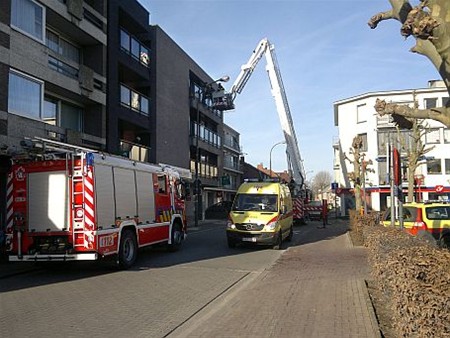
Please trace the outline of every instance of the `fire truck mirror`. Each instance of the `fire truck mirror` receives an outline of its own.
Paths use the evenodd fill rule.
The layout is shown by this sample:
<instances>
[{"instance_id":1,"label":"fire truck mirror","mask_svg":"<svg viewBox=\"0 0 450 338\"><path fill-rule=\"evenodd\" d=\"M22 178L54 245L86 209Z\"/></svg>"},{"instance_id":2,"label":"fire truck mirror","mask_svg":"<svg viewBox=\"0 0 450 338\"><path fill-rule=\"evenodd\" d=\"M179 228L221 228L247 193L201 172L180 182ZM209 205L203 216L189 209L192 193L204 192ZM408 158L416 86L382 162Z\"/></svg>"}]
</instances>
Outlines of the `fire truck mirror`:
<instances>
[{"instance_id":1,"label":"fire truck mirror","mask_svg":"<svg viewBox=\"0 0 450 338\"><path fill-rule=\"evenodd\" d=\"M188 182L183 182L184 192L184 198L188 200L190 199L191 194L190 185L186 183Z\"/></svg>"}]
</instances>

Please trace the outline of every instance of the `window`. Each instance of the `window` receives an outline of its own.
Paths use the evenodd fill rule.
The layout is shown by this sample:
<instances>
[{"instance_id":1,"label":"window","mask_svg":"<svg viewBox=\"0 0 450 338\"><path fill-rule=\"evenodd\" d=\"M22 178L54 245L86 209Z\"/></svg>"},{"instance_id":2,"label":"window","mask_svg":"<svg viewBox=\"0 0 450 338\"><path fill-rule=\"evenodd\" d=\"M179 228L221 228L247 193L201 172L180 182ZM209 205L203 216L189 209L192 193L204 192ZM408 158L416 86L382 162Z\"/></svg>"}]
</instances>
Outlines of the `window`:
<instances>
[{"instance_id":1,"label":"window","mask_svg":"<svg viewBox=\"0 0 450 338\"><path fill-rule=\"evenodd\" d=\"M399 134L399 141L401 146L401 150L400 148L402 154L406 154L408 150L410 150L412 149L414 140L413 139L412 132L408 130L401 130Z\"/></svg>"},{"instance_id":2,"label":"window","mask_svg":"<svg viewBox=\"0 0 450 338\"><path fill-rule=\"evenodd\" d=\"M49 124L56 125L67 129L71 129L77 131L82 131L82 126L83 108L62 100L46 96L44 102L44 108L43 121Z\"/></svg>"},{"instance_id":3,"label":"window","mask_svg":"<svg viewBox=\"0 0 450 338\"><path fill-rule=\"evenodd\" d=\"M42 112L43 82L13 71L9 72L8 105L8 111L36 119L41 119Z\"/></svg>"},{"instance_id":4,"label":"window","mask_svg":"<svg viewBox=\"0 0 450 338\"><path fill-rule=\"evenodd\" d=\"M129 50L130 42L130 36L125 31L121 30L120 33L120 44L122 49L127 51Z\"/></svg>"},{"instance_id":5,"label":"window","mask_svg":"<svg viewBox=\"0 0 450 338\"><path fill-rule=\"evenodd\" d=\"M430 174L442 174L441 161L441 159L430 159L428 160L427 161L427 173Z\"/></svg>"},{"instance_id":6,"label":"window","mask_svg":"<svg viewBox=\"0 0 450 338\"><path fill-rule=\"evenodd\" d=\"M379 185L387 185L389 184L387 168L387 161L381 162L382 161L378 162L378 171Z\"/></svg>"},{"instance_id":7,"label":"window","mask_svg":"<svg viewBox=\"0 0 450 338\"><path fill-rule=\"evenodd\" d=\"M141 63L145 66L149 67L149 52L148 48L141 44L139 40L129 34L125 30L121 29L120 32L120 44L122 51L123 51L130 55Z\"/></svg>"},{"instance_id":8,"label":"window","mask_svg":"<svg viewBox=\"0 0 450 338\"><path fill-rule=\"evenodd\" d=\"M48 63L49 64L49 68L54 70L66 76L76 79L78 78L78 69L75 68L71 66L66 63L59 60L53 57L49 56Z\"/></svg>"},{"instance_id":9,"label":"window","mask_svg":"<svg viewBox=\"0 0 450 338\"><path fill-rule=\"evenodd\" d=\"M158 192L161 193L166 194L166 176L162 175L158 175Z\"/></svg>"},{"instance_id":10,"label":"window","mask_svg":"<svg viewBox=\"0 0 450 338\"><path fill-rule=\"evenodd\" d=\"M445 174L448 175L450 174L450 159L445 159Z\"/></svg>"},{"instance_id":11,"label":"window","mask_svg":"<svg viewBox=\"0 0 450 338\"><path fill-rule=\"evenodd\" d=\"M120 92L121 104L130 108L144 115L149 115L149 99L143 96L143 95L128 88L121 84Z\"/></svg>"},{"instance_id":12,"label":"window","mask_svg":"<svg viewBox=\"0 0 450 338\"><path fill-rule=\"evenodd\" d=\"M389 140L391 133L389 132L378 132L378 153L381 155L386 154L387 150L387 145L389 144Z\"/></svg>"},{"instance_id":13,"label":"window","mask_svg":"<svg viewBox=\"0 0 450 338\"><path fill-rule=\"evenodd\" d=\"M70 104L66 102L61 102L60 115L60 125L61 127L78 131L82 131L81 125L82 121L82 108Z\"/></svg>"},{"instance_id":14,"label":"window","mask_svg":"<svg viewBox=\"0 0 450 338\"><path fill-rule=\"evenodd\" d=\"M437 107L437 98L425 98L424 101L425 107L426 109L433 108Z\"/></svg>"},{"instance_id":15,"label":"window","mask_svg":"<svg viewBox=\"0 0 450 338\"><path fill-rule=\"evenodd\" d=\"M44 42L45 13L45 8L36 2L32 0L12 0L11 5L11 25L29 36L39 41Z\"/></svg>"},{"instance_id":16,"label":"window","mask_svg":"<svg viewBox=\"0 0 450 338\"><path fill-rule=\"evenodd\" d=\"M362 140L362 148L360 150L364 152L368 150L367 139L367 134L360 134L357 136L360 136Z\"/></svg>"},{"instance_id":17,"label":"window","mask_svg":"<svg viewBox=\"0 0 450 338\"><path fill-rule=\"evenodd\" d=\"M425 135L427 145L428 144L436 144L440 143L440 136L439 129L435 128L428 130Z\"/></svg>"},{"instance_id":18,"label":"window","mask_svg":"<svg viewBox=\"0 0 450 338\"><path fill-rule=\"evenodd\" d=\"M450 143L450 129L444 129L444 143Z\"/></svg>"},{"instance_id":19,"label":"window","mask_svg":"<svg viewBox=\"0 0 450 338\"><path fill-rule=\"evenodd\" d=\"M364 105L358 105L357 108L357 123L362 123L367 121L367 109L366 104L362 104Z\"/></svg>"},{"instance_id":20,"label":"window","mask_svg":"<svg viewBox=\"0 0 450 338\"><path fill-rule=\"evenodd\" d=\"M57 123L57 119L56 121L57 116L58 106L58 101L54 99L46 97L44 101L44 107L43 120L47 123L52 125L56 125Z\"/></svg>"},{"instance_id":21,"label":"window","mask_svg":"<svg viewBox=\"0 0 450 338\"><path fill-rule=\"evenodd\" d=\"M443 107L447 106L447 105L449 101L449 97L443 97L442 100L442 105Z\"/></svg>"},{"instance_id":22,"label":"window","mask_svg":"<svg viewBox=\"0 0 450 338\"><path fill-rule=\"evenodd\" d=\"M63 39L55 33L51 31L47 30L46 33L46 44L48 48L66 58L78 64L80 63L80 49L71 43Z\"/></svg>"},{"instance_id":23,"label":"window","mask_svg":"<svg viewBox=\"0 0 450 338\"><path fill-rule=\"evenodd\" d=\"M140 45L138 41L136 39L132 38L131 39L131 55L137 59L139 59L139 53Z\"/></svg>"}]
</instances>

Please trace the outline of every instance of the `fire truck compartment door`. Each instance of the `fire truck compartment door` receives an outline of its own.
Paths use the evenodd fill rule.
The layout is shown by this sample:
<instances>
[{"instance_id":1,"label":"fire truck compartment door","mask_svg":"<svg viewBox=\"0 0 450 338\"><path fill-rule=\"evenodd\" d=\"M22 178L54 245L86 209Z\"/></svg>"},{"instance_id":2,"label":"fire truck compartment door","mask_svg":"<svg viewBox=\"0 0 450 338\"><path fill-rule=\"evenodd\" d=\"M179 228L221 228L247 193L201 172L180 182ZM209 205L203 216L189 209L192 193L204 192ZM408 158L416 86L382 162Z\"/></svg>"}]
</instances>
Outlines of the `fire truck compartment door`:
<instances>
[{"instance_id":1,"label":"fire truck compartment door","mask_svg":"<svg viewBox=\"0 0 450 338\"><path fill-rule=\"evenodd\" d=\"M148 222L151 223L155 221L155 211L153 183L152 173L136 171L137 188L138 204L138 213L140 221L144 223Z\"/></svg>"},{"instance_id":2,"label":"fire truck compartment door","mask_svg":"<svg viewBox=\"0 0 450 338\"><path fill-rule=\"evenodd\" d=\"M67 187L68 183L65 171L54 171L52 172L44 172L30 173L28 176L28 218L29 230L38 232L43 231L57 231L68 230L69 197Z\"/></svg>"},{"instance_id":3,"label":"fire truck compartment door","mask_svg":"<svg viewBox=\"0 0 450 338\"><path fill-rule=\"evenodd\" d=\"M115 210L113 178L112 167L106 165L96 164L95 169L95 181L96 203L96 215L98 226L105 229L115 224Z\"/></svg>"},{"instance_id":4,"label":"fire truck compartment door","mask_svg":"<svg viewBox=\"0 0 450 338\"><path fill-rule=\"evenodd\" d=\"M116 212L116 216L124 219L129 217L132 218L137 215L136 200L136 187L134 171L133 170L115 167L114 170L114 182L115 192Z\"/></svg>"}]
</instances>

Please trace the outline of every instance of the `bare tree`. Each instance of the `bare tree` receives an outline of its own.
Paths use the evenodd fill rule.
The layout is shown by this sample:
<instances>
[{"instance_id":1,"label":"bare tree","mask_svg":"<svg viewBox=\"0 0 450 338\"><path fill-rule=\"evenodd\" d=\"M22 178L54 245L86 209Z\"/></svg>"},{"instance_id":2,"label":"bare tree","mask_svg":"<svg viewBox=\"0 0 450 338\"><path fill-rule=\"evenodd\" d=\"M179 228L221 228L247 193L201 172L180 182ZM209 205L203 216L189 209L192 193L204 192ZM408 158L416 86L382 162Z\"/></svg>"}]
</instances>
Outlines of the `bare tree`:
<instances>
[{"instance_id":1,"label":"bare tree","mask_svg":"<svg viewBox=\"0 0 450 338\"><path fill-rule=\"evenodd\" d=\"M350 149L350 155L353 155L353 160L348 157L344 152L345 159L350 162L353 166L353 171L348 174L349 179L354 183L354 190L355 198L356 210L360 210L361 208L361 165L362 156L361 152L363 145L363 141L361 136L357 134L354 138L352 142L352 146Z\"/></svg>"},{"instance_id":2,"label":"bare tree","mask_svg":"<svg viewBox=\"0 0 450 338\"><path fill-rule=\"evenodd\" d=\"M363 141L362 136L358 135L353 138L352 145L349 152L351 156L352 154L354 159L350 159L344 152L344 158L348 161L353 165L353 171L348 173L349 180L354 183L354 187L355 203L356 210L360 210L362 206L361 191L362 185L366 178L366 173L375 171L369 167L373 164L372 160L365 160L365 155L362 151L363 145Z\"/></svg>"},{"instance_id":3,"label":"bare tree","mask_svg":"<svg viewBox=\"0 0 450 338\"><path fill-rule=\"evenodd\" d=\"M410 132L407 137L409 137L411 142L407 145L406 139L399 137L400 144L402 149L406 154L408 171L407 170L408 193L408 202L412 202L414 198L414 176L416 170L420 164L419 162L423 156L434 148L433 146L427 147L422 141L425 135L428 131L427 127L422 125L423 121L418 119L412 120L412 127Z\"/></svg>"},{"instance_id":4,"label":"bare tree","mask_svg":"<svg viewBox=\"0 0 450 338\"><path fill-rule=\"evenodd\" d=\"M314 196L318 196L320 191L324 192L326 190L331 187L332 177L330 173L326 171L319 171L314 177L312 184L312 188L313 194Z\"/></svg>"},{"instance_id":5,"label":"bare tree","mask_svg":"<svg viewBox=\"0 0 450 338\"><path fill-rule=\"evenodd\" d=\"M402 24L400 34L406 38L412 35L416 40L416 44L410 51L416 53L423 55L429 59L438 71L446 86L447 90L450 96L450 0L421 0L417 6L413 7L409 0L389 0L392 9L385 12L381 12L375 15L369 20L368 25L374 30L381 21L392 19L399 21ZM440 122L450 128L450 101L443 107L424 109L389 103L384 100L377 99L375 107L376 111L382 116L389 113L399 125L405 127L412 127L412 120L417 119L432 119Z\"/></svg>"}]
</instances>

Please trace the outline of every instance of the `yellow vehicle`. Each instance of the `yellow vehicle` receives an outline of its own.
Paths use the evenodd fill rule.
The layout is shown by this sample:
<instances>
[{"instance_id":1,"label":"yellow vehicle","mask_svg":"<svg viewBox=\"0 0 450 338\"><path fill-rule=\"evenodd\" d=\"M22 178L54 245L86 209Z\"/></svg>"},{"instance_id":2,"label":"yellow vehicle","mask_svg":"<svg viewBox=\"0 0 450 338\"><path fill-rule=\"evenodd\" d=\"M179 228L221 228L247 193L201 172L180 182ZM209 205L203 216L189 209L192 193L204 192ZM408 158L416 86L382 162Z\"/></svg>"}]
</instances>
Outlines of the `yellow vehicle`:
<instances>
[{"instance_id":1,"label":"yellow vehicle","mask_svg":"<svg viewBox=\"0 0 450 338\"><path fill-rule=\"evenodd\" d=\"M409 203L405 203L403 206L403 226L406 231L413 235L421 237L428 240L429 242L438 244L440 246L450 248L450 203L445 201L425 201L427 202ZM381 221L384 226L391 226L391 211L389 207L383 215ZM397 218L394 223L395 226L399 226L399 221Z\"/></svg>"},{"instance_id":2,"label":"yellow vehicle","mask_svg":"<svg viewBox=\"0 0 450 338\"><path fill-rule=\"evenodd\" d=\"M228 246L233 247L241 243L252 243L258 245L262 245L271 246L275 249L280 249L282 244L283 240L291 240L293 236L293 206L290 191L287 185L279 182L269 181L258 181L254 180L244 182L239 188L236 195L230 212L226 230L227 236Z\"/></svg>"}]
</instances>

